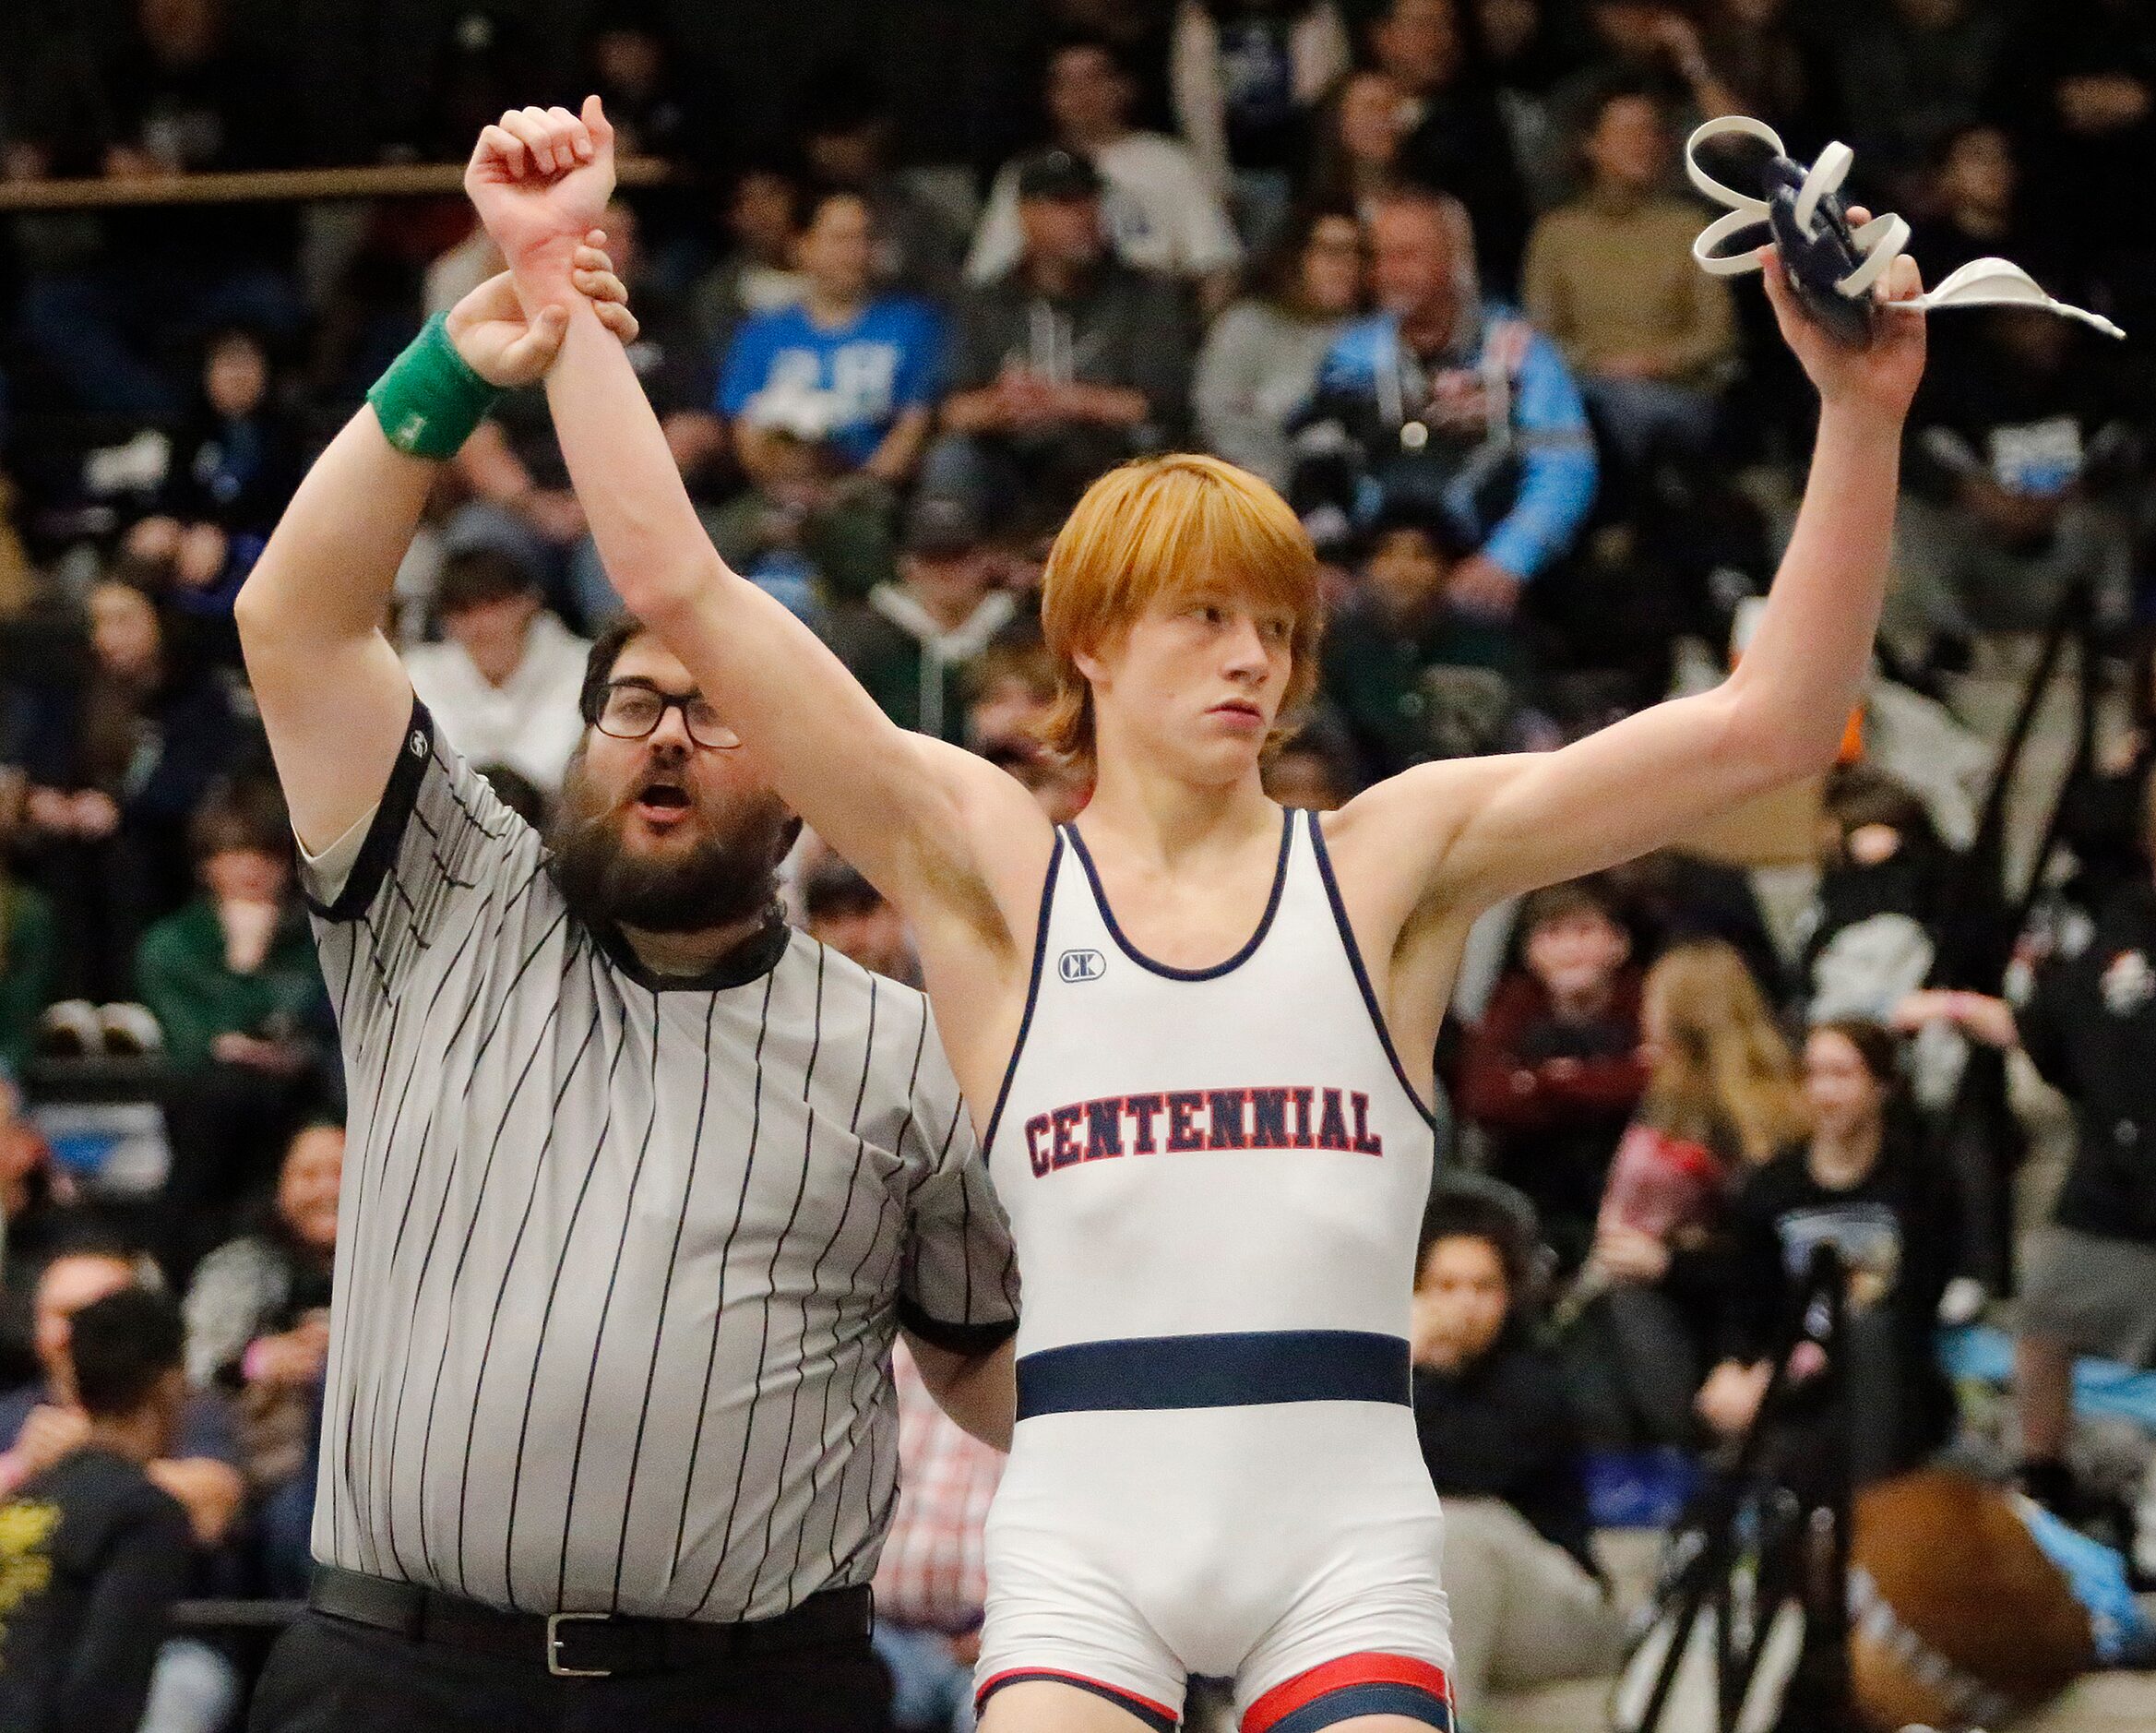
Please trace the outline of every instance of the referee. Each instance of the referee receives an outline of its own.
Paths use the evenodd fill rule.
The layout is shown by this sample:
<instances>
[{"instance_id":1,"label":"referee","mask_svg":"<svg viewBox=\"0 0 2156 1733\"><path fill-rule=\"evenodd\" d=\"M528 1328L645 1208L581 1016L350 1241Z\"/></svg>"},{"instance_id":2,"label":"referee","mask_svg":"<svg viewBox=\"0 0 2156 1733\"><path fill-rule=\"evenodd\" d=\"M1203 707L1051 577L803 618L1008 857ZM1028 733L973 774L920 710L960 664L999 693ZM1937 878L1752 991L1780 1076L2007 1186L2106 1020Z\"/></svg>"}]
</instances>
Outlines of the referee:
<instances>
[{"instance_id":1,"label":"referee","mask_svg":"<svg viewBox=\"0 0 2156 1733\"><path fill-rule=\"evenodd\" d=\"M872 975L783 923L774 875L799 826L657 640L618 627L595 645L582 695L586 732L547 838L511 814L438 735L377 624L436 473L494 395L541 376L563 336L558 315L526 325L506 276L477 289L400 358L307 476L238 602L246 662L292 809L350 1076L351 1117L315 1518L313 1610L280 1643L257 1692L251 1725L265 1733L430 1728L482 1733L602 1727L863 1733L882 1727L886 1684L869 1646L869 1587L897 1486L897 1424L888 1350L902 1325L940 1401L968 1428L1007 1444L1016 1279L1012 1249L920 993ZM635 330L602 256L588 279L617 336Z\"/></svg>"}]
</instances>

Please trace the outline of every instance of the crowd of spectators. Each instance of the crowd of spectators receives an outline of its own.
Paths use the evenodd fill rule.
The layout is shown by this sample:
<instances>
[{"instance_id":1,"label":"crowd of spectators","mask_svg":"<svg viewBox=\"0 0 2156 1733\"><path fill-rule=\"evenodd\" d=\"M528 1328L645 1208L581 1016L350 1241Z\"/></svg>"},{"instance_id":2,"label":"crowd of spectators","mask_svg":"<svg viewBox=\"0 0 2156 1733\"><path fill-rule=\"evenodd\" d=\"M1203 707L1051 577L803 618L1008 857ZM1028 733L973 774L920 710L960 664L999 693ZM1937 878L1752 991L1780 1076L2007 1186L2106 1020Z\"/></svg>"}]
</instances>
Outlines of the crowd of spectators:
<instances>
[{"instance_id":1,"label":"crowd of spectators","mask_svg":"<svg viewBox=\"0 0 2156 1733\"><path fill-rule=\"evenodd\" d=\"M1325 808L1420 760L1560 746L1721 662L1769 576L1808 442L1806 399L1757 295L1697 271L1678 147L1698 119L1745 112L1774 124L1799 156L1846 138L1858 197L1908 214L1928 278L1995 251L2139 334L2156 312L2156 231L2138 170L2156 161L2156 6L2121 0L1035 0L1004 111L944 131L1010 145L925 161L889 86L860 54L812 67L778 137L740 137L660 6L604 3L571 83L535 87L508 20L477 10L453 23L416 148L447 160L499 108L599 88L625 142L673 173L609 210L607 245L643 328L631 353L714 544L818 630L892 717L999 762L1065 819L1088 792L1031 735L1054 686L1033 622L1045 545L1086 484L1134 454L1207 448L1279 486L1320 548L1330 610L1316 700L1268 771L1278 798ZM303 1582L341 1144L335 1032L231 619L232 600L316 448L415 328L500 267L459 200L407 199L319 222L275 202L38 211L0 231L0 1591L25 1547L58 1573L125 1531L142 1561L116 1601L87 1580L30 1615L0 1604L1 1681L75 1705L56 1725L100 1727L82 1671L152 1688L164 1727L214 1728L232 1704L230 1664L199 1642L141 1651L139 1607L192 1589L292 1596ZM1926 989L1959 858L1919 790L1865 761L1854 742L1826 800L1817 890L1797 938L1778 947L1744 872L1676 854L1535 896L1492 928L1501 952L1447 1029L1447 1157L1487 1177L1437 1200L1417 1295L1416 1413L1449 1517L1462 1694L1608 1667L1618 1631L1588 1536L1590 1459L1692 1460L1753 1423L1810 1249L1830 1241L1850 1264L1851 1366L1832 1403L1793 1381L1785 1455L1861 1410L1853 1462L1867 1479L1928 1461L1959 1428L1932 1343L1944 1298L1983 1265L1919 1053L2020 1048L2080 1106L2080 1144L2056 1231L2106 1249L2096 1297L2044 1283L2021 1349L2023 1482L2077 1521L2102 1514L2068 1468L2072 1356L2156 1361L2156 955L2147 743L2076 792L2076 863L2004 980L1975 995ZM2006 309L1941 320L1911 431L1886 669L1940 698L1993 634L2028 629L2084 593L2122 666L2144 626L2156 376L2074 325ZM444 474L387 623L438 725L542 824L577 744L583 652L617 610L535 388L509 395ZM0 182L286 167L307 158L270 64L221 0L141 0L110 45L54 18L0 78ZM995 1480L899 1371L911 1485L881 1592L907 1726L950 1725L982 1591L967 1535ZM905 930L858 874L809 845L792 890L811 930L887 974L913 973ZM128 1180L129 1102L153 1103L151 1178ZM35 1626L95 1659L17 1669Z\"/></svg>"}]
</instances>

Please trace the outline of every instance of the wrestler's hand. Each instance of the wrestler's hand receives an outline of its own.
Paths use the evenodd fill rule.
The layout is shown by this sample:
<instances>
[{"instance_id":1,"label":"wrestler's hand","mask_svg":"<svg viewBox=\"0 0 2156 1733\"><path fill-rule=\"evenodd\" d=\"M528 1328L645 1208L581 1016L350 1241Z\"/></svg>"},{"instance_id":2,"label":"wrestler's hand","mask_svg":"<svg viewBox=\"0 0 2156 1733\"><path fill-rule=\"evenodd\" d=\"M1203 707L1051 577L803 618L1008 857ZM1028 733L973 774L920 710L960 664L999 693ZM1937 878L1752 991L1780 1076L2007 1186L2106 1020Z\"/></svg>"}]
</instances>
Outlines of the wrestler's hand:
<instances>
[{"instance_id":1,"label":"wrestler's hand","mask_svg":"<svg viewBox=\"0 0 2156 1733\"><path fill-rule=\"evenodd\" d=\"M460 300L447 317L445 330L462 359L486 382L506 389L530 384L542 377L557 354L567 328L566 313L558 305L544 306L536 319L527 320L510 272L503 272L483 282ZM604 233L593 229L571 255L572 285L593 302L602 324L625 344L635 341L639 327L627 305L627 292L601 245Z\"/></svg>"},{"instance_id":2,"label":"wrestler's hand","mask_svg":"<svg viewBox=\"0 0 2156 1733\"><path fill-rule=\"evenodd\" d=\"M1870 343L1858 350L1837 341L1805 315L1774 248L1762 248L1766 290L1783 336L1818 391L1824 407L1865 409L1890 416L1897 424L1905 417L1924 368L1926 319L1921 311L1895 306L1922 293L1922 282L1915 262L1905 254L1896 258L1873 291L1881 308ZM1868 212L1853 207L1848 214L1853 226L1868 221Z\"/></svg>"},{"instance_id":3,"label":"wrestler's hand","mask_svg":"<svg viewBox=\"0 0 2156 1733\"><path fill-rule=\"evenodd\" d=\"M562 108L511 110L483 130L466 171L465 186L485 227L526 290L542 281L548 290L566 288L578 245L600 221L614 188L613 133L597 95L586 99L580 117Z\"/></svg>"}]
</instances>

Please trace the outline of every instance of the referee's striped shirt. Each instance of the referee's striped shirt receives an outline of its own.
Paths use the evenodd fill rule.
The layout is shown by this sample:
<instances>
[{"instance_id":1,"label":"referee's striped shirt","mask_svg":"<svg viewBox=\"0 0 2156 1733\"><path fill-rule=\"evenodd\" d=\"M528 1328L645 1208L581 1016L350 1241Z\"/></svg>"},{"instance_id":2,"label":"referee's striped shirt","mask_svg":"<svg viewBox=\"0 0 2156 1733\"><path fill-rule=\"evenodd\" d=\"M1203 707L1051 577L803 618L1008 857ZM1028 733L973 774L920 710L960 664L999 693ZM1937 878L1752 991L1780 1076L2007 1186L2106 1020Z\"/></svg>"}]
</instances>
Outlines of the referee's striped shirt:
<instances>
[{"instance_id":1,"label":"referee's striped shirt","mask_svg":"<svg viewBox=\"0 0 2156 1733\"><path fill-rule=\"evenodd\" d=\"M1012 1331L1018 1286L1012 1248L921 994L871 974L793 929L775 926L710 977L653 978L623 946L568 915L533 831L503 807L416 704L405 747L357 851L349 841L304 869L350 1077L351 1110L313 1549L318 1560L526 1610L598 1610L728 1621L775 1616L819 1590L869 1583L896 1491L898 1428L887 1352L899 1323L953 1348L986 1349Z\"/></svg>"}]
</instances>

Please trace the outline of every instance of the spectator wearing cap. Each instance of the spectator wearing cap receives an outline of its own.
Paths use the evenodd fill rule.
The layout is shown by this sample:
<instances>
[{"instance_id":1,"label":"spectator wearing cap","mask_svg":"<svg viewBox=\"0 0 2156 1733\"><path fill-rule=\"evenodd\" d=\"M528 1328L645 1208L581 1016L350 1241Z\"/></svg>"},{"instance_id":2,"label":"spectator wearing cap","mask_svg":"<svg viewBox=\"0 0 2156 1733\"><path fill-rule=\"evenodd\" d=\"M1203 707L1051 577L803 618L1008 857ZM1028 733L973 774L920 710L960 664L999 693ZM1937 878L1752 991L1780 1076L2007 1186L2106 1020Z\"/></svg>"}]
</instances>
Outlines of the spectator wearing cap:
<instances>
[{"instance_id":1,"label":"spectator wearing cap","mask_svg":"<svg viewBox=\"0 0 2156 1733\"><path fill-rule=\"evenodd\" d=\"M192 1562L185 1512L152 1477L151 1465L171 1448L185 1397L180 1320L168 1296L128 1286L81 1308L71 1323L70 1380L81 1414L81 1440L69 1453L30 1476L0 1508L0 1725L29 1733L133 1733L143 1718L172 1607L186 1589Z\"/></svg>"},{"instance_id":2,"label":"spectator wearing cap","mask_svg":"<svg viewBox=\"0 0 2156 1733\"><path fill-rule=\"evenodd\" d=\"M855 868L828 849L804 876L800 890L804 927L813 938L873 973L914 987L920 985L920 971L903 917Z\"/></svg>"},{"instance_id":3,"label":"spectator wearing cap","mask_svg":"<svg viewBox=\"0 0 2156 1733\"><path fill-rule=\"evenodd\" d=\"M1078 37L1056 48L1048 60L1044 93L1055 149L1092 165L1102 183L1101 214L1114 251L1126 265L1155 271L1195 286L1209 312L1220 309L1232 292L1243 252L1221 200L1191 150L1172 137L1134 128L1129 122L1137 88L1111 43ZM965 270L970 281L982 285L1006 276L1029 248L1019 207L1027 194L1021 184L1031 158L1005 166L992 189Z\"/></svg>"},{"instance_id":4,"label":"spectator wearing cap","mask_svg":"<svg viewBox=\"0 0 2156 1733\"><path fill-rule=\"evenodd\" d=\"M956 500L923 494L910 512L897 581L878 584L860 604L834 618L828 640L852 673L899 726L957 743L963 739L965 714L963 689L967 670L1019 613L1016 600L996 583L996 562L968 507Z\"/></svg>"},{"instance_id":5,"label":"spectator wearing cap","mask_svg":"<svg viewBox=\"0 0 2156 1733\"><path fill-rule=\"evenodd\" d=\"M1617 87L1597 102L1579 145L1589 181L1581 197L1539 219L1529 242L1524 277L1525 310L1566 356L1605 438L1631 470L1643 471L1662 457L1697 457L1714 438L1718 392L1736 355L1733 303L1725 281L1698 269L1689 253L1700 225L1697 206L1666 193L1672 152L1663 115L1653 95L1641 87Z\"/></svg>"},{"instance_id":6,"label":"spectator wearing cap","mask_svg":"<svg viewBox=\"0 0 2156 1733\"><path fill-rule=\"evenodd\" d=\"M873 217L868 203L856 192L826 193L816 202L795 252L808 290L801 304L749 317L735 333L723 365L715 405L732 427L738 460L752 481L764 481L769 470L768 442L774 430L827 446L843 469L893 487L905 484L917 464L931 425L939 369L940 335L934 314L921 302L875 291Z\"/></svg>"},{"instance_id":7,"label":"spectator wearing cap","mask_svg":"<svg viewBox=\"0 0 2156 1733\"><path fill-rule=\"evenodd\" d=\"M865 204L872 221L874 281L884 289L942 301L957 292L966 246L948 214L891 167L891 116L869 80L858 69L837 66L812 79L804 97L801 126L803 148L816 185L827 192L851 192Z\"/></svg>"},{"instance_id":8,"label":"spectator wearing cap","mask_svg":"<svg viewBox=\"0 0 2156 1733\"><path fill-rule=\"evenodd\" d=\"M1102 227L1102 175L1085 157L1054 148L1026 159L1012 180L1021 246L1015 263L992 281L970 285L959 302L940 439L923 467L923 490L966 500L990 527L1042 528L1059 519L1091 480L1127 457L1176 443L1185 424L1192 352L1186 300L1168 280L1134 269L1110 254Z\"/></svg>"},{"instance_id":9,"label":"spectator wearing cap","mask_svg":"<svg viewBox=\"0 0 2156 1733\"><path fill-rule=\"evenodd\" d=\"M529 570L503 551L483 547L452 555L445 564L434 604L444 641L413 647L405 659L415 692L452 746L476 762L506 762L550 795L555 791L582 735L576 705L590 646L548 609Z\"/></svg>"}]
</instances>

